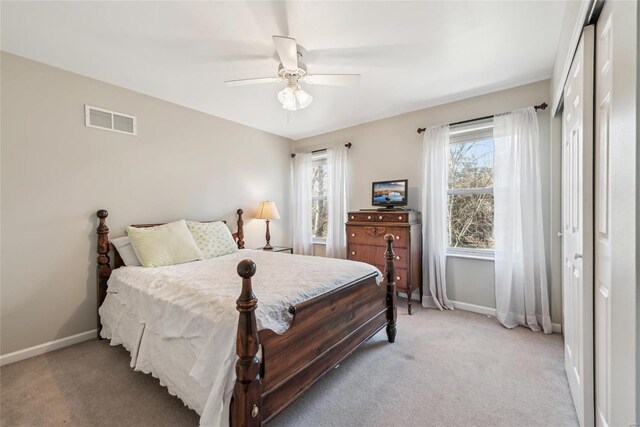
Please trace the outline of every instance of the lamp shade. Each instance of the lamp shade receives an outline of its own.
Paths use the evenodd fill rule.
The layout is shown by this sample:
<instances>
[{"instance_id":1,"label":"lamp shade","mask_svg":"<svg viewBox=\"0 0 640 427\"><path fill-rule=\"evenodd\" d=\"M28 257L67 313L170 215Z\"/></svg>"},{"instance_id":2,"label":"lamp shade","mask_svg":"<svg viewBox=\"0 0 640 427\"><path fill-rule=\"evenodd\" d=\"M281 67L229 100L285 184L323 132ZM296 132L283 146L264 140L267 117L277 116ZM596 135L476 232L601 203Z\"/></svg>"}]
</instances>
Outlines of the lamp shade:
<instances>
[{"instance_id":1,"label":"lamp shade","mask_svg":"<svg viewBox=\"0 0 640 427\"><path fill-rule=\"evenodd\" d=\"M280 216L276 206L275 202L271 201L264 201L260 202L256 218L261 219L270 219L268 220L276 219L280 219Z\"/></svg>"}]
</instances>

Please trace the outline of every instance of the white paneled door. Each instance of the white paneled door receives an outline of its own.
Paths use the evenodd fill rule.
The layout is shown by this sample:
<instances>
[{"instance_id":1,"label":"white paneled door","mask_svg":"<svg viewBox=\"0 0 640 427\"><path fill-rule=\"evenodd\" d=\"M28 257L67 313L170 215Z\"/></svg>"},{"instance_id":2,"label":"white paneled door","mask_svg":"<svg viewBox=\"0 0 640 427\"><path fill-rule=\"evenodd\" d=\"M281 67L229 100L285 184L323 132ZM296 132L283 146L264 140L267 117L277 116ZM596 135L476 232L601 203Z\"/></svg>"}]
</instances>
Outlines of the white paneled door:
<instances>
[{"instance_id":1,"label":"white paneled door","mask_svg":"<svg viewBox=\"0 0 640 427\"><path fill-rule=\"evenodd\" d=\"M596 426L609 426L611 418L610 409L610 383L611 375L610 356L611 344L609 339L610 335L611 301L611 254L610 225L610 185L609 172L612 86L612 22L611 5L607 4L603 9L596 28L595 104L596 108L595 157L595 244L595 325L596 417Z\"/></svg>"},{"instance_id":2,"label":"white paneled door","mask_svg":"<svg viewBox=\"0 0 640 427\"><path fill-rule=\"evenodd\" d=\"M565 345L565 368L576 410L581 426L592 426L594 422L593 327L593 121L593 89L594 27L590 26L584 28L564 89L563 130L563 174L562 193L563 215L563 326Z\"/></svg>"}]
</instances>

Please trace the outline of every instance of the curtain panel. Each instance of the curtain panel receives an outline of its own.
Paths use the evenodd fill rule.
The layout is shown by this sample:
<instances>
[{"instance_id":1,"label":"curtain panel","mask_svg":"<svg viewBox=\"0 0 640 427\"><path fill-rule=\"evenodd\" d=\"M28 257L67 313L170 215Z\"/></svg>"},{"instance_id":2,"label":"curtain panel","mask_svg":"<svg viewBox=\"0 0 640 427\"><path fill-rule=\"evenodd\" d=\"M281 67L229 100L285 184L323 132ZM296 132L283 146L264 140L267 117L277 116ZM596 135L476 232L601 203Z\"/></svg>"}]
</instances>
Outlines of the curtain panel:
<instances>
[{"instance_id":1,"label":"curtain panel","mask_svg":"<svg viewBox=\"0 0 640 427\"><path fill-rule=\"evenodd\" d=\"M346 259L346 239L345 224L347 220L348 204L348 187L347 183L348 169L348 148L345 146L327 148L328 184L327 200L328 202L328 226L326 242L326 257Z\"/></svg>"},{"instance_id":2,"label":"curtain panel","mask_svg":"<svg viewBox=\"0 0 640 427\"><path fill-rule=\"evenodd\" d=\"M447 204L449 145L449 125L430 127L424 132L423 146L424 168L422 201L423 223L423 266L427 271L423 271L423 289L424 293L422 303L424 307L442 309L454 309L446 294L446 274L447 228Z\"/></svg>"},{"instance_id":3,"label":"curtain panel","mask_svg":"<svg viewBox=\"0 0 640 427\"><path fill-rule=\"evenodd\" d=\"M541 196L541 183L539 157L539 135L537 117L535 109L531 107L506 114L496 115L494 121L495 156L494 161L494 205L495 273L495 283L497 318L505 327L512 328L518 325L526 326L535 331L542 329L546 333L551 333L544 241Z\"/></svg>"},{"instance_id":4,"label":"curtain panel","mask_svg":"<svg viewBox=\"0 0 640 427\"><path fill-rule=\"evenodd\" d=\"M304 255L313 255L312 234L312 153L297 153L294 159L293 172L293 249L294 253Z\"/></svg>"}]
</instances>

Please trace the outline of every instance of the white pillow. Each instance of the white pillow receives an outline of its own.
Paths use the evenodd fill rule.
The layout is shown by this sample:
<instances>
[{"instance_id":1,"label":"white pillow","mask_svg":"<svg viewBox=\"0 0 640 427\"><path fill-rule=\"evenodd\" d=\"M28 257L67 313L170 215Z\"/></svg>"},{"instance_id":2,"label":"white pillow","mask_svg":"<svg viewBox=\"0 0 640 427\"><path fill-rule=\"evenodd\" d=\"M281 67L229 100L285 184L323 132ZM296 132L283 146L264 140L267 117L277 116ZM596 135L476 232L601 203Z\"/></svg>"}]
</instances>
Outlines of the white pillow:
<instances>
[{"instance_id":1,"label":"white pillow","mask_svg":"<svg viewBox=\"0 0 640 427\"><path fill-rule=\"evenodd\" d=\"M229 229L225 223L220 221L207 223L192 221L187 221L187 226L193 236L196 243L206 259L225 255L237 252L238 248L236 243Z\"/></svg>"},{"instance_id":2,"label":"white pillow","mask_svg":"<svg viewBox=\"0 0 640 427\"><path fill-rule=\"evenodd\" d=\"M117 251L125 265L126 266L142 266L141 262L136 254L134 249L128 236L121 237L111 240L111 242Z\"/></svg>"},{"instance_id":3,"label":"white pillow","mask_svg":"<svg viewBox=\"0 0 640 427\"><path fill-rule=\"evenodd\" d=\"M157 226L143 228L131 227L127 227L127 233L130 238L136 254L144 267L156 267L173 265L198 260L203 258L202 252L198 247L184 220L178 221Z\"/></svg>"}]
</instances>

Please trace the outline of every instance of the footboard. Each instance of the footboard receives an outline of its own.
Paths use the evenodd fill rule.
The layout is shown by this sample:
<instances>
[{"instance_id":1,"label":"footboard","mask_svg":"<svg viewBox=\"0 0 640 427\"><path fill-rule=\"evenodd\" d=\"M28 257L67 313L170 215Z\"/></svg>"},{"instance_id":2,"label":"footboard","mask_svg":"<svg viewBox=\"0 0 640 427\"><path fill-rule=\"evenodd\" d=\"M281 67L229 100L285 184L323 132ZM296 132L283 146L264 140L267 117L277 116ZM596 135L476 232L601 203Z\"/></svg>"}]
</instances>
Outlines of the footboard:
<instances>
[{"instance_id":1,"label":"footboard","mask_svg":"<svg viewBox=\"0 0 640 427\"><path fill-rule=\"evenodd\" d=\"M385 276L383 283L378 286L375 273L289 308L294 317L289 329L283 336L268 330L257 332L254 312L257 301L251 289L251 279L257 267L251 260L244 260L238 266L238 272L243 278L243 290L237 304L240 315L237 340L238 361L236 365L237 378L231 410L231 426L258 426L270 420L299 396L308 388L364 342L386 326L389 341L394 343L396 331L396 297L394 279L394 254L392 249L393 235L385 235L387 246Z\"/></svg>"}]
</instances>

